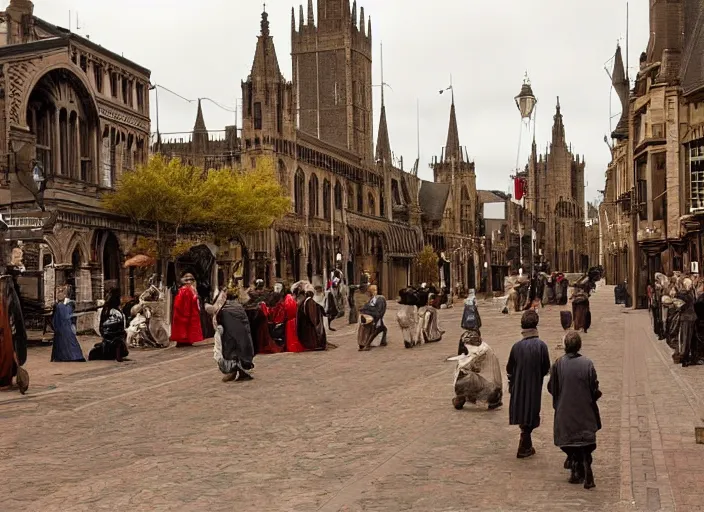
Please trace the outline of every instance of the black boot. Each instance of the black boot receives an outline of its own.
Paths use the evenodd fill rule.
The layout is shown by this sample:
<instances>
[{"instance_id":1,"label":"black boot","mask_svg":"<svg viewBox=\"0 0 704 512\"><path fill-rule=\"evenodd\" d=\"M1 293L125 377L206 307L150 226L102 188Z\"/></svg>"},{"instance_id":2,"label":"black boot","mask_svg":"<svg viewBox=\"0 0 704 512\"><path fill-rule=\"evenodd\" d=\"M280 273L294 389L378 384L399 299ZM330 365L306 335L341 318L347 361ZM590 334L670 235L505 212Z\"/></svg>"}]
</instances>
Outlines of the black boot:
<instances>
[{"instance_id":1,"label":"black boot","mask_svg":"<svg viewBox=\"0 0 704 512\"><path fill-rule=\"evenodd\" d=\"M591 456L587 456L583 464L584 478L584 489L590 489L596 486L592 469L591 465L592 459L591 461Z\"/></svg>"},{"instance_id":2,"label":"black boot","mask_svg":"<svg viewBox=\"0 0 704 512\"><path fill-rule=\"evenodd\" d=\"M584 465L582 461L576 459L572 459L571 466L571 472L569 480L569 484L579 484L583 483L585 479L584 472Z\"/></svg>"},{"instance_id":3,"label":"black boot","mask_svg":"<svg viewBox=\"0 0 704 512\"><path fill-rule=\"evenodd\" d=\"M536 453L532 445L531 434L521 433L519 445L517 453L517 458L526 458L530 457Z\"/></svg>"}]
</instances>

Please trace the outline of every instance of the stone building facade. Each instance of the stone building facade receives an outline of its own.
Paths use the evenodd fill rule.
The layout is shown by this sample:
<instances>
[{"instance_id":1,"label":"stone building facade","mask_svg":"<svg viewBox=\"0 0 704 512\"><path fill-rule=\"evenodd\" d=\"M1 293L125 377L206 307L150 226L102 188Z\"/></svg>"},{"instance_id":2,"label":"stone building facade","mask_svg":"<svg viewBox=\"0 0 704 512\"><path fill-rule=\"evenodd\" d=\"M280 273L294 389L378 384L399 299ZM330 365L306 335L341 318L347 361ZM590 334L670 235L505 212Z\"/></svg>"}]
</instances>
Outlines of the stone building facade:
<instances>
[{"instance_id":1,"label":"stone building facade","mask_svg":"<svg viewBox=\"0 0 704 512\"><path fill-rule=\"evenodd\" d=\"M281 70L269 26L268 14L263 12L251 72L242 82L243 116L240 138L235 127L228 128L233 135L217 140L202 135L199 143L195 132L207 133L200 108L193 134L188 141L166 141L152 149L193 162L197 160L223 163L218 154L225 151L232 164L251 169L262 157L274 163L280 180L292 199L292 211L269 230L245 237L241 245L247 283L260 276L269 284L307 279L315 283L323 282L334 267L342 267L349 283L359 283L363 273L369 273L382 292L393 298L398 290L414 281L413 259L427 242L450 262L451 276L446 285L454 290L475 283L476 191L474 165L461 153L454 104L451 109L448 142L442 158L434 164L438 183L424 182L417 177L417 163L410 173L393 157L383 96L376 145L372 137L372 35L370 19L347 0L319 0L316 11L311 0L307 12L292 10L292 81L287 80ZM426 194L436 184L442 190L438 193Z\"/></svg>"},{"instance_id":2,"label":"stone building facade","mask_svg":"<svg viewBox=\"0 0 704 512\"><path fill-rule=\"evenodd\" d=\"M526 192L525 201L526 208L535 217L535 230L537 234L537 257L554 271L577 272L586 270L585 223L584 180L585 160L578 155L573 154L571 147L567 142L560 102L558 97L552 132L552 140L545 153L539 155L534 141L527 169L523 175L527 180L528 187Z\"/></svg>"},{"instance_id":3,"label":"stone building facade","mask_svg":"<svg viewBox=\"0 0 704 512\"><path fill-rule=\"evenodd\" d=\"M32 1L12 0L6 10L0 13L0 154L0 213L8 228L5 235L11 247L21 246L26 270L19 281L27 307L34 305L38 309L53 302L57 285L70 284L79 306L90 305L103 296L104 288L120 285L126 290L126 280L122 266L125 252L131 248L136 237L134 227L124 220L107 214L100 206L100 194L114 187L122 172L146 160L149 148L149 71L142 67L82 37L35 17Z\"/></svg>"},{"instance_id":4,"label":"stone building facade","mask_svg":"<svg viewBox=\"0 0 704 512\"><path fill-rule=\"evenodd\" d=\"M606 204L601 209L602 217L609 212L618 224L608 226L608 243L623 247L633 247L632 239L635 235L637 250L628 252L627 275L636 306L645 306L647 285L653 281L655 272L691 271L704 263L704 201L703 166L704 154L704 7L698 0L652 0L650 6L650 39L646 51L641 55L639 71L632 89L627 80L619 80L624 73L618 51L613 85L618 89L624 81L626 89L623 120L612 135L614 143L612 164L607 168ZM622 278L625 272L618 268L617 277Z\"/></svg>"}]
</instances>

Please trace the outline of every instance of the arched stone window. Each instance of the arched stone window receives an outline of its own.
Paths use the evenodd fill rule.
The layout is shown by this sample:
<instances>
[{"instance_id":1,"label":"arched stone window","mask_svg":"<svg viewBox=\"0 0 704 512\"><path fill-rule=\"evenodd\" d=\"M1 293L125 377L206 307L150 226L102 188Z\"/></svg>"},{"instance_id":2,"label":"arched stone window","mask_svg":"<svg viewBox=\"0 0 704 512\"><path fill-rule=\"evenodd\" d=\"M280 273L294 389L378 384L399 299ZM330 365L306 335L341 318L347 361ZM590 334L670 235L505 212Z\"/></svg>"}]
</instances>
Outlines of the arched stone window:
<instances>
[{"instance_id":1,"label":"arched stone window","mask_svg":"<svg viewBox=\"0 0 704 512\"><path fill-rule=\"evenodd\" d=\"M99 127L98 115L90 93L76 75L66 69L55 69L43 76L34 87L27 102L26 119L30 131L36 138L36 159L45 177L52 174L92 183L97 183L96 161Z\"/></svg>"},{"instance_id":2,"label":"arched stone window","mask_svg":"<svg viewBox=\"0 0 704 512\"><path fill-rule=\"evenodd\" d=\"M294 199L295 213L299 215L304 215L305 209L304 210L305 194L305 176L302 170L299 168L296 172L294 182Z\"/></svg>"},{"instance_id":3,"label":"arched stone window","mask_svg":"<svg viewBox=\"0 0 704 512\"><path fill-rule=\"evenodd\" d=\"M472 213L472 205L469 193L467 187L463 185L461 192L460 226L462 235L471 235L473 230Z\"/></svg>"},{"instance_id":4,"label":"arched stone window","mask_svg":"<svg viewBox=\"0 0 704 512\"><path fill-rule=\"evenodd\" d=\"M339 181L336 181L334 189L335 207L336 210L342 210L343 206L343 200L342 187Z\"/></svg>"},{"instance_id":5,"label":"arched stone window","mask_svg":"<svg viewBox=\"0 0 704 512\"><path fill-rule=\"evenodd\" d=\"M325 178L323 185L323 216L325 220L331 220L331 185L329 180Z\"/></svg>"},{"instance_id":6,"label":"arched stone window","mask_svg":"<svg viewBox=\"0 0 704 512\"><path fill-rule=\"evenodd\" d=\"M348 183L347 186L347 209L350 210L354 210L355 206L355 202L354 185L353 183Z\"/></svg>"},{"instance_id":7,"label":"arched stone window","mask_svg":"<svg viewBox=\"0 0 704 512\"><path fill-rule=\"evenodd\" d=\"M313 218L319 216L319 199L318 195L319 189L319 184L317 176L313 173L309 181L309 218Z\"/></svg>"},{"instance_id":8,"label":"arched stone window","mask_svg":"<svg viewBox=\"0 0 704 512\"><path fill-rule=\"evenodd\" d=\"M369 215L376 216L376 208L375 199L373 193L369 192L368 195L368 211Z\"/></svg>"}]
</instances>

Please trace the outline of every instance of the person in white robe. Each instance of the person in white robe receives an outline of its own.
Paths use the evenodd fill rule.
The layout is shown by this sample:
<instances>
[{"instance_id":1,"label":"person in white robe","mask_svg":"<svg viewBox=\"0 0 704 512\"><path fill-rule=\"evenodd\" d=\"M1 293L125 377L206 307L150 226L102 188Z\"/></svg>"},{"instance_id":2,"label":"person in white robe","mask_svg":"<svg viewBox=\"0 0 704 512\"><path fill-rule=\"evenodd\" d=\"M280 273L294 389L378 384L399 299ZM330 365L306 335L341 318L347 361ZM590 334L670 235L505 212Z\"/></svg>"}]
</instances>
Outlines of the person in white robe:
<instances>
[{"instance_id":1,"label":"person in white robe","mask_svg":"<svg viewBox=\"0 0 704 512\"><path fill-rule=\"evenodd\" d=\"M457 363L454 379L455 396L453 400L454 407L459 410L468 402L475 404L479 401L486 402L490 411L502 407L502 376L499 361L492 348L482 340L481 334L477 329L463 333L460 343L459 355L448 359Z\"/></svg>"}]
</instances>

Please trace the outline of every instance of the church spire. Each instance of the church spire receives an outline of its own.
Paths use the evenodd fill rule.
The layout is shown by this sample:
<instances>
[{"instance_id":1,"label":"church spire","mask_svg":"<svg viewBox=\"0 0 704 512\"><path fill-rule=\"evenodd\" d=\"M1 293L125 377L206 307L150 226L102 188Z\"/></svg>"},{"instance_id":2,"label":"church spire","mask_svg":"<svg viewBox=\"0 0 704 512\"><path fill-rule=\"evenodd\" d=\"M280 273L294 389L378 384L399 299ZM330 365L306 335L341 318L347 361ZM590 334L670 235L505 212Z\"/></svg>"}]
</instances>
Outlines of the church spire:
<instances>
[{"instance_id":1,"label":"church spire","mask_svg":"<svg viewBox=\"0 0 704 512\"><path fill-rule=\"evenodd\" d=\"M381 61L381 110L380 121L377 140L375 159L379 162L385 163L383 162L391 163L392 159L391 152L386 115L384 95L384 91L386 84L384 81L383 54L383 45L382 43L381 48L380 63Z\"/></svg>"},{"instance_id":2,"label":"church spire","mask_svg":"<svg viewBox=\"0 0 704 512\"><path fill-rule=\"evenodd\" d=\"M202 110L201 100L199 97L198 101L197 114L192 136L192 149L194 154L203 154L207 149L209 138Z\"/></svg>"},{"instance_id":3,"label":"church spire","mask_svg":"<svg viewBox=\"0 0 704 512\"><path fill-rule=\"evenodd\" d=\"M445 150L445 160L449 161L453 159L457 161L462 161L462 152L459 140L456 112L454 100L454 90L452 93L452 100L447 140Z\"/></svg>"},{"instance_id":4,"label":"church spire","mask_svg":"<svg viewBox=\"0 0 704 512\"><path fill-rule=\"evenodd\" d=\"M563 117L561 113L561 109L559 95L557 98L556 113L554 117L553 131L552 136L552 140L553 146L560 144L564 144L565 138L565 131L563 121Z\"/></svg>"}]
</instances>

